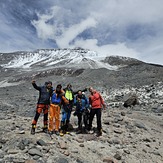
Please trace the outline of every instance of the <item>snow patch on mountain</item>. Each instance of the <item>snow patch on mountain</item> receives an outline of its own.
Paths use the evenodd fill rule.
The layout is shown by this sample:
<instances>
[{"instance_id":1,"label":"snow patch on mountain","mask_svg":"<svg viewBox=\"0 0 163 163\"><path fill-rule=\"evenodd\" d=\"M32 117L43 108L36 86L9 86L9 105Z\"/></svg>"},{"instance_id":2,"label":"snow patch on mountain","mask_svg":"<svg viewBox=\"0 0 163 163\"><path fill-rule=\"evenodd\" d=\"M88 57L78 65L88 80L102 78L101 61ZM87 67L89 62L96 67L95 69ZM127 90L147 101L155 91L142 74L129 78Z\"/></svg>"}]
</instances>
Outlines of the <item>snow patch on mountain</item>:
<instances>
[{"instance_id":1,"label":"snow patch on mountain","mask_svg":"<svg viewBox=\"0 0 163 163\"><path fill-rule=\"evenodd\" d=\"M1 66L5 68L19 68L28 69L38 67L46 68L49 67L54 67L52 68L58 67L56 68L63 67L68 67L90 69L106 68L108 69L115 70L119 67L115 66L111 66L110 64L106 63L104 63L100 61L97 53L93 51L81 49L52 49L48 50L44 49L42 50L38 50L34 52L23 52L16 54L15 53L14 59L9 62L9 63L2 65Z\"/></svg>"}]
</instances>

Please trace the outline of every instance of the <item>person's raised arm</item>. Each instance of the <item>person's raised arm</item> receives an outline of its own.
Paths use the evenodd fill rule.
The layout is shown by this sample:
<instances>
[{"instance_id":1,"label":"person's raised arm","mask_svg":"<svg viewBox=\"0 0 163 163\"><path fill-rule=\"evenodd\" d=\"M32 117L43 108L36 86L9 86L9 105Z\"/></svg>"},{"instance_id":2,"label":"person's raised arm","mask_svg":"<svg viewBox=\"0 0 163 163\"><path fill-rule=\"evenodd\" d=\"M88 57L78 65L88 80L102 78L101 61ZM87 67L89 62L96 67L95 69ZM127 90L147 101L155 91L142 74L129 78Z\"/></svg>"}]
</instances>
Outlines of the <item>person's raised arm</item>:
<instances>
[{"instance_id":1,"label":"person's raised arm","mask_svg":"<svg viewBox=\"0 0 163 163\"><path fill-rule=\"evenodd\" d=\"M34 80L32 80L32 84L33 86L36 90L40 90L41 88L37 86L36 81Z\"/></svg>"}]
</instances>

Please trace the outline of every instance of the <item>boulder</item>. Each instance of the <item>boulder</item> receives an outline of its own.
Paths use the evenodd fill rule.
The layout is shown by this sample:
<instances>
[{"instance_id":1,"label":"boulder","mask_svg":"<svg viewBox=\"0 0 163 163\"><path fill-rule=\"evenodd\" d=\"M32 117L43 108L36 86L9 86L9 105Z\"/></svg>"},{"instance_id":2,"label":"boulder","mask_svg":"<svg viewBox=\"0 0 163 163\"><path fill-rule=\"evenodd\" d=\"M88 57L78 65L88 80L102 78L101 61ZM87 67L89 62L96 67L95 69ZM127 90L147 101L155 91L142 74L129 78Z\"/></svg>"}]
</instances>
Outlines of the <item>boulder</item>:
<instances>
[{"instance_id":1,"label":"boulder","mask_svg":"<svg viewBox=\"0 0 163 163\"><path fill-rule=\"evenodd\" d=\"M138 98L136 94L130 94L126 100L125 100L123 105L124 107L128 107L135 106L137 103L138 105Z\"/></svg>"}]
</instances>

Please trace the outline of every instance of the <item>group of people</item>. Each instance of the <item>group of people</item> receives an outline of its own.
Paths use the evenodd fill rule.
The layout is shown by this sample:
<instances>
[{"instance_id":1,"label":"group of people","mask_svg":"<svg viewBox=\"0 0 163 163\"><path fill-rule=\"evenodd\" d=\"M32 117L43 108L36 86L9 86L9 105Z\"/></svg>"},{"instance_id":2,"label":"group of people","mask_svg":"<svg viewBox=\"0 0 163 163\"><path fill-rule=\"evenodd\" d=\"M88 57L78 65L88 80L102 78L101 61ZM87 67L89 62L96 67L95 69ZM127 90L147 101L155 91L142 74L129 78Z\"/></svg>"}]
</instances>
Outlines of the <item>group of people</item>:
<instances>
[{"instance_id":1,"label":"group of people","mask_svg":"<svg viewBox=\"0 0 163 163\"><path fill-rule=\"evenodd\" d=\"M78 117L78 126L76 134L77 133L84 133L82 132L88 133L92 128L92 124L95 114L97 118L97 136L101 136L102 134L102 129L101 118L102 108L106 109L106 106L102 97L100 93L95 90L91 87L88 89L80 90L76 91L76 92L72 90L72 85L68 84L66 88L62 88L62 84L58 84L55 89L53 89L51 80L47 82L42 86L37 86L36 81L32 81L32 84L35 89L39 91L39 96L37 104L36 111L34 118L32 122L31 134L35 134L36 125L40 115L43 111L44 116L43 121L43 132L51 134L54 134L62 136L68 131L68 128L70 121L72 109L75 108L73 115ZM86 96L84 92L88 91L86 90L89 90L90 94L88 98ZM61 114L61 121L60 118L60 112ZM84 123L84 129L83 126L83 121Z\"/></svg>"}]
</instances>

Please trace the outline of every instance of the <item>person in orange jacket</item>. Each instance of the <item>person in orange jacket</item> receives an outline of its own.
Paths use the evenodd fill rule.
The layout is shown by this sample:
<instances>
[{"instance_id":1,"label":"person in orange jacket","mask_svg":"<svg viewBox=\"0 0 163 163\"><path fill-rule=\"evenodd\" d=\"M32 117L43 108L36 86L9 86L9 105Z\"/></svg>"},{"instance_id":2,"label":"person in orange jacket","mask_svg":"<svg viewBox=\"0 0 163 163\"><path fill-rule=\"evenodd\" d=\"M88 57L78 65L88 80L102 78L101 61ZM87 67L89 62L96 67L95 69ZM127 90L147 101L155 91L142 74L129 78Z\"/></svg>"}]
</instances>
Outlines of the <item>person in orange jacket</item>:
<instances>
[{"instance_id":1,"label":"person in orange jacket","mask_svg":"<svg viewBox=\"0 0 163 163\"><path fill-rule=\"evenodd\" d=\"M60 115L61 105L63 104L67 104L70 102L64 97L65 93L62 89L62 85L60 83L58 86L57 84L56 90L54 90L51 98L51 102L49 112L49 133L52 134L55 132L56 135L59 135L60 119Z\"/></svg>"},{"instance_id":2,"label":"person in orange jacket","mask_svg":"<svg viewBox=\"0 0 163 163\"><path fill-rule=\"evenodd\" d=\"M102 108L106 109L106 106L102 97L100 93L95 90L91 87L89 89L90 94L89 97L89 103L91 106L90 114L89 125L89 130L91 130L92 126L92 122L95 114L96 114L97 122L97 136L101 136L102 134L102 129L101 118Z\"/></svg>"}]
</instances>

